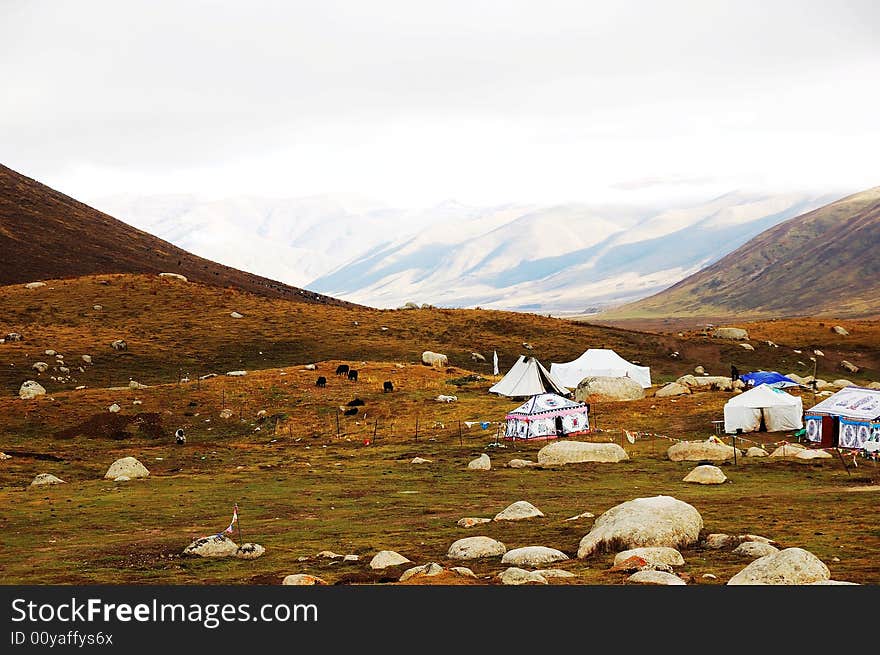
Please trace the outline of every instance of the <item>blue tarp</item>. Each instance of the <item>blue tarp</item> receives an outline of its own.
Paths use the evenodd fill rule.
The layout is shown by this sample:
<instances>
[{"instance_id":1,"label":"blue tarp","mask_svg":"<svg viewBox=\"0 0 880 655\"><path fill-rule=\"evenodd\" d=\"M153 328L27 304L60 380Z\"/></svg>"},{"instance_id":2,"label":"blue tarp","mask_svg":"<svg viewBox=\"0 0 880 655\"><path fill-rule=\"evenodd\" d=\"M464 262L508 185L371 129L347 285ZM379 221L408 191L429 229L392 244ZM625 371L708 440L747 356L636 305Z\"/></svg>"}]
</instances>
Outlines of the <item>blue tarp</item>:
<instances>
[{"instance_id":1,"label":"blue tarp","mask_svg":"<svg viewBox=\"0 0 880 655\"><path fill-rule=\"evenodd\" d=\"M759 371L741 375L740 379L751 387L755 387L764 384L777 388L795 387L800 386L797 382L777 372Z\"/></svg>"}]
</instances>

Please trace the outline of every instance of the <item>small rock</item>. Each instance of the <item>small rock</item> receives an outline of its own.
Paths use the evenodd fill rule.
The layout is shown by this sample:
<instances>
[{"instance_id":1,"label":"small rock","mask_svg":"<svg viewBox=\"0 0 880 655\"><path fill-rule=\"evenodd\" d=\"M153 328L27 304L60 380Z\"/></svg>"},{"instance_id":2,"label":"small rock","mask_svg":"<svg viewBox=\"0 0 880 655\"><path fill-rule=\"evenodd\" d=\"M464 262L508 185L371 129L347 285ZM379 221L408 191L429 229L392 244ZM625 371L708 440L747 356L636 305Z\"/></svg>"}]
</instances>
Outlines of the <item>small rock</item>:
<instances>
[{"instance_id":1,"label":"small rock","mask_svg":"<svg viewBox=\"0 0 880 655\"><path fill-rule=\"evenodd\" d=\"M241 545L234 555L236 558L252 560L260 557L265 553L265 549L262 545L248 542Z\"/></svg>"},{"instance_id":2,"label":"small rock","mask_svg":"<svg viewBox=\"0 0 880 655\"><path fill-rule=\"evenodd\" d=\"M91 364L93 360L91 356L86 354L81 356L82 361L88 364Z\"/></svg>"},{"instance_id":3,"label":"small rock","mask_svg":"<svg viewBox=\"0 0 880 655\"><path fill-rule=\"evenodd\" d=\"M745 350L750 351L755 351L754 347L750 344L746 343L742 343L737 345Z\"/></svg>"},{"instance_id":4,"label":"small rock","mask_svg":"<svg viewBox=\"0 0 880 655\"><path fill-rule=\"evenodd\" d=\"M544 517L544 514L533 505L526 501L516 501L500 512L494 518L495 521L513 521Z\"/></svg>"},{"instance_id":5,"label":"small rock","mask_svg":"<svg viewBox=\"0 0 880 655\"><path fill-rule=\"evenodd\" d=\"M194 541L184 549L183 555L191 555L203 557L225 557L234 556L238 550L238 546L228 538L222 535L215 535L201 538Z\"/></svg>"},{"instance_id":6,"label":"small rock","mask_svg":"<svg viewBox=\"0 0 880 655\"><path fill-rule=\"evenodd\" d=\"M507 467L516 469L537 467L535 466L539 465L535 462L529 460L519 459L514 458L508 462Z\"/></svg>"},{"instance_id":7,"label":"small rock","mask_svg":"<svg viewBox=\"0 0 880 655\"><path fill-rule=\"evenodd\" d=\"M35 381L31 380L23 382L19 390L19 397L24 400L29 400L41 395L45 395L46 391L44 387Z\"/></svg>"},{"instance_id":8,"label":"small rock","mask_svg":"<svg viewBox=\"0 0 880 655\"><path fill-rule=\"evenodd\" d=\"M592 513L587 511L580 514L565 519L565 521L574 521L578 520L591 518L595 518L595 515Z\"/></svg>"},{"instance_id":9,"label":"small rock","mask_svg":"<svg viewBox=\"0 0 880 655\"><path fill-rule=\"evenodd\" d=\"M369 564L371 569L383 569L389 567L412 562L410 560L394 551L388 550L384 550L378 552L372 559Z\"/></svg>"},{"instance_id":10,"label":"small rock","mask_svg":"<svg viewBox=\"0 0 880 655\"><path fill-rule=\"evenodd\" d=\"M770 457L795 457L799 451L807 449L803 446L795 443L786 443L776 448L770 455Z\"/></svg>"},{"instance_id":11,"label":"small rock","mask_svg":"<svg viewBox=\"0 0 880 655\"><path fill-rule=\"evenodd\" d=\"M527 546L507 551L502 558L502 564L510 564L516 566L521 566L536 567L560 561L569 560L568 556L557 549L541 546Z\"/></svg>"},{"instance_id":12,"label":"small rock","mask_svg":"<svg viewBox=\"0 0 880 655\"><path fill-rule=\"evenodd\" d=\"M359 555L353 554L348 554L343 557L343 562L354 562L359 561L360 558Z\"/></svg>"},{"instance_id":13,"label":"small rock","mask_svg":"<svg viewBox=\"0 0 880 655\"><path fill-rule=\"evenodd\" d=\"M161 277L183 282L188 282L188 278L183 275L175 273L165 272L157 274Z\"/></svg>"},{"instance_id":14,"label":"small rock","mask_svg":"<svg viewBox=\"0 0 880 655\"><path fill-rule=\"evenodd\" d=\"M536 572L532 572L516 567L510 567L503 572L498 576L504 585L540 584L548 584L547 579Z\"/></svg>"},{"instance_id":15,"label":"small rock","mask_svg":"<svg viewBox=\"0 0 880 655\"><path fill-rule=\"evenodd\" d=\"M230 313L230 316L235 319L238 319L243 318L243 315L236 311L234 311Z\"/></svg>"},{"instance_id":16,"label":"small rock","mask_svg":"<svg viewBox=\"0 0 880 655\"><path fill-rule=\"evenodd\" d=\"M701 365L699 365L694 368L694 374L699 375L703 375L705 372L705 368Z\"/></svg>"},{"instance_id":17,"label":"small rock","mask_svg":"<svg viewBox=\"0 0 880 655\"><path fill-rule=\"evenodd\" d=\"M409 462L412 464L423 464L430 463L433 461L431 460L420 457L415 457Z\"/></svg>"},{"instance_id":18,"label":"small rock","mask_svg":"<svg viewBox=\"0 0 880 655\"><path fill-rule=\"evenodd\" d=\"M49 369L49 365L44 362L35 362L32 366L32 368L40 373L42 373Z\"/></svg>"},{"instance_id":19,"label":"small rock","mask_svg":"<svg viewBox=\"0 0 880 655\"><path fill-rule=\"evenodd\" d=\"M654 395L659 398L667 397L671 397L683 395L687 395L691 393L690 388L682 384L676 382L672 382L659 389Z\"/></svg>"},{"instance_id":20,"label":"small rock","mask_svg":"<svg viewBox=\"0 0 880 655\"><path fill-rule=\"evenodd\" d=\"M746 457L767 457L768 455L767 451L760 447L752 446L746 452Z\"/></svg>"},{"instance_id":21,"label":"small rock","mask_svg":"<svg viewBox=\"0 0 880 655\"><path fill-rule=\"evenodd\" d=\"M284 577L282 584L285 585L296 585L300 586L311 585L326 585L327 583L321 578L307 574L294 574Z\"/></svg>"},{"instance_id":22,"label":"small rock","mask_svg":"<svg viewBox=\"0 0 880 655\"><path fill-rule=\"evenodd\" d=\"M850 333L843 327L838 325L831 327L831 331L836 334L843 336L848 336Z\"/></svg>"},{"instance_id":23,"label":"small rock","mask_svg":"<svg viewBox=\"0 0 880 655\"><path fill-rule=\"evenodd\" d=\"M57 477L51 474L43 473L37 475L33 480L30 485L31 487L38 486L61 484L66 482Z\"/></svg>"},{"instance_id":24,"label":"small rock","mask_svg":"<svg viewBox=\"0 0 880 655\"><path fill-rule=\"evenodd\" d=\"M814 349L813 352L814 355L824 357L824 352L818 349Z\"/></svg>"},{"instance_id":25,"label":"small rock","mask_svg":"<svg viewBox=\"0 0 880 655\"><path fill-rule=\"evenodd\" d=\"M840 361L840 367L849 372L853 373L857 373L860 369L859 367L846 360Z\"/></svg>"},{"instance_id":26,"label":"small rock","mask_svg":"<svg viewBox=\"0 0 880 655\"><path fill-rule=\"evenodd\" d=\"M46 286L46 283L42 282L32 282L24 285L26 289L35 289L40 288Z\"/></svg>"},{"instance_id":27,"label":"small rock","mask_svg":"<svg viewBox=\"0 0 880 655\"><path fill-rule=\"evenodd\" d=\"M474 527L474 526L486 523L489 523L493 520L486 518L465 517L465 518L460 519L457 523L458 526L466 528Z\"/></svg>"},{"instance_id":28,"label":"small rock","mask_svg":"<svg viewBox=\"0 0 880 655\"><path fill-rule=\"evenodd\" d=\"M471 569L466 567L462 567L453 567L449 570L460 576L476 579L477 577Z\"/></svg>"},{"instance_id":29,"label":"small rock","mask_svg":"<svg viewBox=\"0 0 880 655\"><path fill-rule=\"evenodd\" d=\"M325 550L317 553L316 557L330 559L343 559L344 556L328 550Z\"/></svg>"},{"instance_id":30,"label":"small rock","mask_svg":"<svg viewBox=\"0 0 880 655\"><path fill-rule=\"evenodd\" d=\"M684 560L680 552L676 549L668 547L638 547L617 553L614 559L614 567L631 558L639 558L645 562L645 565L652 566L656 565L677 566L684 565Z\"/></svg>"},{"instance_id":31,"label":"small rock","mask_svg":"<svg viewBox=\"0 0 880 655\"><path fill-rule=\"evenodd\" d=\"M436 563L430 561L430 563L408 569L401 575L399 581L403 582L413 577L417 576L432 577L440 574L444 571L443 567Z\"/></svg>"},{"instance_id":32,"label":"small rock","mask_svg":"<svg viewBox=\"0 0 880 655\"><path fill-rule=\"evenodd\" d=\"M684 482L694 483L706 485L711 484L721 484L728 480L721 469L713 465L700 465L691 470L683 479Z\"/></svg>"},{"instance_id":33,"label":"small rock","mask_svg":"<svg viewBox=\"0 0 880 655\"><path fill-rule=\"evenodd\" d=\"M243 370L236 370L234 371L230 371L226 373L227 376L238 377L239 377L247 375L247 371Z\"/></svg>"},{"instance_id":34,"label":"small rock","mask_svg":"<svg viewBox=\"0 0 880 655\"><path fill-rule=\"evenodd\" d=\"M121 409L121 408L117 403L113 403L112 405L108 407L108 411L112 413L118 413Z\"/></svg>"},{"instance_id":35,"label":"small rock","mask_svg":"<svg viewBox=\"0 0 880 655\"><path fill-rule=\"evenodd\" d=\"M769 544L755 541L746 541L737 546L732 552L733 555L745 557L753 560L778 552L780 550Z\"/></svg>"},{"instance_id":36,"label":"small rock","mask_svg":"<svg viewBox=\"0 0 880 655\"><path fill-rule=\"evenodd\" d=\"M479 457L469 462L467 468L470 470L491 470L491 463L490 459L488 455L484 453Z\"/></svg>"},{"instance_id":37,"label":"small rock","mask_svg":"<svg viewBox=\"0 0 880 655\"><path fill-rule=\"evenodd\" d=\"M547 579L556 578L570 578L577 577L574 573L561 569L539 569L534 572Z\"/></svg>"},{"instance_id":38,"label":"small rock","mask_svg":"<svg viewBox=\"0 0 880 655\"><path fill-rule=\"evenodd\" d=\"M233 413L231 409L222 409L219 415L221 419L227 419L232 418L233 414Z\"/></svg>"},{"instance_id":39,"label":"small rock","mask_svg":"<svg viewBox=\"0 0 880 655\"><path fill-rule=\"evenodd\" d=\"M111 342L111 347L115 350L122 351L127 350L128 346L126 341L122 339L118 339Z\"/></svg>"},{"instance_id":40,"label":"small rock","mask_svg":"<svg viewBox=\"0 0 880 655\"><path fill-rule=\"evenodd\" d=\"M638 571L631 576L626 580L631 583L641 584L664 585L683 585L687 584L682 579L675 575L667 572L654 570Z\"/></svg>"},{"instance_id":41,"label":"small rock","mask_svg":"<svg viewBox=\"0 0 880 655\"><path fill-rule=\"evenodd\" d=\"M126 475L121 475L114 478L114 482L125 482L132 481L130 477Z\"/></svg>"},{"instance_id":42,"label":"small rock","mask_svg":"<svg viewBox=\"0 0 880 655\"><path fill-rule=\"evenodd\" d=\"M716 575L710 573L706 573L701 576L701 577L705 579L716 580L718 579Z\"/></svg>"},{"instance_id":43,"label":"small rock","mask_svg":"<svg viewBox=\"0 0 880 655\"><path fill-rule=\"evenodd\" d=\"M447 553L447 557L454 559L464 559L464 560L503 555L507 550L505 544L486 536L476 536L457 540L450 547Z\"/></svg>"},{"instance_id":44,"label":"small rock","mask_svg":"<svg viewBox=\"0 0 880 655\"><path fill-rule=\"evenodd\" d=\"M805 449L797 452L794 459L801 460L828 459L834 458L831 454L824 450L820 449Z\"/></svg>"}]
</instances>

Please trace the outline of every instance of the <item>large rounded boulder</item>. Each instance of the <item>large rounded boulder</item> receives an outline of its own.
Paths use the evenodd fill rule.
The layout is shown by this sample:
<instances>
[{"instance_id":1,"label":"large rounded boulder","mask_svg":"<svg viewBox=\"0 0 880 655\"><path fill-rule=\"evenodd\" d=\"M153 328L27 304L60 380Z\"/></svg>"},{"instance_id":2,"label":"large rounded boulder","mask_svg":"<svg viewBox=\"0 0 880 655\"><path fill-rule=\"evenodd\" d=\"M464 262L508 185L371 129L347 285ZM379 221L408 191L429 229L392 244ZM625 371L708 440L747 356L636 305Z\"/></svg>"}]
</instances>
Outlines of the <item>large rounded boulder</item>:
<instances>
[{"instance_id":1,"label":"large rounded boulder","mask_svg":"<svg viewBox=\"0 0 880 655\"><path fill-rule=\"evenodd\" d=\"M569 441L556 441L542 448L538 453L538 465L555 465L588 462L617 462L628 459L627 453L620 445L613 443L600 443Z\"/></svg>"},{"instance_id":2,"label":"large rounded boulder","mask_svg":"<svg viewBox=\"0 0 880 655\"><path fill-rule=\"evenodd\" d=\"M580 402L595 400L604 400L627 401L640 399L645 397L644 388L636 381L627 377L616 377L597 376L584 378L578 385L575 392L575 399Z\"/></svg>"},{"instance_id":3,"label":"large rounded boulder","mask_svg":"<svg viewBox=\"0 0 880 655\"><path fill-rule=\"evenodd\" d=\"M703 525L702 517L693 506L669 496L656 496L647 498L638 498L615 506L596 519L590 532L583 537L579 545L577 556L583 558L597 552L616 551L648 546L664 546L676 549L696 543Z\"/></svg>"},{"instance_id":4,"label":"large rounded boulder","mask_svg":"<svg viewBox=\"0 0 880 655\"><path fill-rule=\"evenodd\" d=\"M46 394L46 389L36 381L29 380L24 382L23 382L19 390L19 398L26 400L32 399L38 396Z\"/></svg>"},{"instance_id":5,"label":"large rounded boulder","mask_svg":"<svg viewBox=\"0 0 880 655\"><path fill-rule=\"evenodd\" d=\"M444 367L448 365L448 358L445 354L428 351L424 351L421 357L422 365L431 366Z\"/></svg>"},{"instance_id":6,"label":"large rounded boulder","mask_svg":"<svg viewBox=\"0 0 880 655\"><path fill-rule=\"evenodd\" d=\"M464 560L498 556L503 555L507 549L504 544L496 540L486 536L476 536L457 540L448 548L447 557L454 559L464 559Z\"/></svg>"},{"instance_id":7,"label":"large rounded boulder","mask_svg":"<svg viewBox=\"0 0 880 655\"><path fill-rule=\"evenodd\" d=\"M510 550L505 553L502 559L502 564L507 564L520 567L524 566L533 567L543 566L549 564L569 559L567 555L559 550L543 546L528 546Z\"/></svg>"},{"instance_id":8,"label":"large rounded boulder","mask_svg":"<svg viewBox=\"0 0 880 655\"><path fill-rule=\"evenodd\" d=\"M675 443L667 449L667 456L670 461L722 461L734 458L734 447L711 440L705 441L683 441Z\"/></svg>"},{"instance_id":9,"label":"large rounded boulder","mask_svg":"<svg viewBox=\"0 0 880 655\"><path fill-rule=\"evenodd\" d=\"M530 503L526 501L516 501L494 516L494 521L516 521L544 517L544 515L540 510Z\"/></svg>"},{"instance_id":10,"label":"large rounded boulder","mask_svg":"<svg viewBox=\"0 0 880 655\"><path fill-rule=\"evenodd\" d=\"M238 545L224 535L214 535L197 539L184 549L183 555L199 556L207 558L224 557L232 557L236 555L239 549Z\"/></svg>"},{"instance_id":11,"label":"large rounded boulder","mask_svg":"<svg viewBox=\"0 0 880 655\"><path fill-rule=\"evenodd\" d=\"M721 339L734 340L748 340L749 338L748 332L745 329L732 327L718 327L713 332L712 337Z\"/></svg>"},{"instance_id":12,"label":"large rounded boulder","mask_svg":"<svg viewBox=\"0 0 880 655\"><path fill-rule=\"evenodd\" d=\"M119 477L126 477L130 479L148 477L150 474L148 469L139 461L136 458L128 456L115 461L109 468L104 477L107 479L115 479Z\"/></svg>"},{"instance_id":13,"label":"large rounded boulder","mask_svg":"<svg viewBox=\"0 0 880 655\"><path fill-rule=\"evenodd\" d=\"M825 564L810 552L800 548L788 548L777 552L761 557L752 562L728 581L727 585L802 585L830 579L830 572Z\"/></svg>"},{"instance_id":14,"label":"large rounded boulder","mask_svg":"<svg viewBox=\"0 0 880 655\"><path fill-rule=\"evenodd\" d=\"M706 485L711 484L721 484L727 481L727 477L721 469L713 465L700 465L691 470L683 479L684 482L700 484Z\"/></svg>"}]
</instances>

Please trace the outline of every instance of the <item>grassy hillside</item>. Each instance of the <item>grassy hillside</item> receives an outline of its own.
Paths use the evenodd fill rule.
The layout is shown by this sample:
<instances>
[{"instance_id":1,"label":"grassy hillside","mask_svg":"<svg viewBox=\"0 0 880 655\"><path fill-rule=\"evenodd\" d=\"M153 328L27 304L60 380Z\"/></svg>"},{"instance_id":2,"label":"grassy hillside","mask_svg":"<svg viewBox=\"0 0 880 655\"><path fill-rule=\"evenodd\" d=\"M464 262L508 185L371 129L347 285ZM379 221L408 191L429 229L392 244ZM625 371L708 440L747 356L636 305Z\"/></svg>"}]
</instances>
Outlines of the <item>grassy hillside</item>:
<instances>
[{"instance_id":1,"label":"grassy hillside","mask_svg":"<svg viewBox=\"0 0 880 655\"><path fill-rule=\"evenodd\" d=\"M767 230L719 261L658 294L605 313L600 320L709 316L737 317L742 319L793 316L872 316L880 313L880 260L872 254L880 247L880 186L848 197L780 224Z\"/></svg>"}]
</instances>

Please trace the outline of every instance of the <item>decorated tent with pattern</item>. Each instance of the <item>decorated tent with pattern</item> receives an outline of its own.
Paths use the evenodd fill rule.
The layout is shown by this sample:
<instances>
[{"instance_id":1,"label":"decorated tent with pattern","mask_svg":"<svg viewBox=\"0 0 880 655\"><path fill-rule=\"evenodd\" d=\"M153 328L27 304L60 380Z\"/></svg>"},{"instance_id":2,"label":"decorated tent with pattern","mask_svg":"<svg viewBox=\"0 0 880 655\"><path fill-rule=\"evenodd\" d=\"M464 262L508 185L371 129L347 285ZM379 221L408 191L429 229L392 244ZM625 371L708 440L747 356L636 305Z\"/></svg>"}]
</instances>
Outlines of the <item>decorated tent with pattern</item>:
<instances>
[{"instance_id":1,"label":"decorated tent with pattern","mask_svg":"<svg viewBox=\"0 0 880 655\"><path fill-rule=\"evenodd\" d=\"M650 367L636 365L624 359L611 349L598 349L590 348L574 361L563 363L551 363L550 372L567 387L573 389L577 387L582 380L588 377L628 377L636 381L644 388L651 388Z\"/></svg>"},{"instance_id":2,"label":"decorated tent with pattern","mask_svg":"<svg viewBox=\"0 0 880 655\"><path fill-rule=\"evenodd\" d=\"M823 417L833 417L837 424L837 445L842 448L863 450L867 441L880 439L880 390L853 386L848 386L832 395L806 411L806 435L809 440L815 442L822 442Z\"/></svg>"},{"instance_id":3,"label":"decorated tent with pattern","mask_svg":"<svg viewBox=\"0 0 880 655\"><path fill-rule=\"evenodd\" d=\"M801 429L803 425L802 417L803 409L801 398L767 385L759 385L730 399L724 406L724 428L726 433L735 433L739 428L744 432L765 430L769 432Z\"/></svg>"},{"instance_id":4,"label":"decorated tent with pattern","mask_svg":"<svg viewBox=\"0 0 880 655\"><path fill-rule=\"evenodd\" d=\"M547 393L534 396L506 415L505 439L528 439L541 440L552 439L562 436L581 434L589 431L589 405L573 401L552 393Z\"/></svg>"},{"instance_id":5,"label":"decorated tent with pattern","mask_svg":"<svg viewBox=\"0 0 880 655\"><path fill-rule=\"evenodd\" d=\"M526 397L547 393L554 393L565 396L570 395L570 391L560 382L534 357L525 357L521 355L513 366L503 378L489 389L489 392L513 398Z\"/></svg>"}]
</instances>

